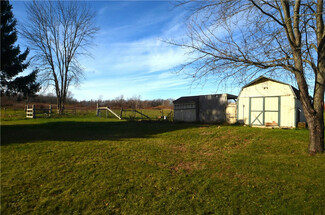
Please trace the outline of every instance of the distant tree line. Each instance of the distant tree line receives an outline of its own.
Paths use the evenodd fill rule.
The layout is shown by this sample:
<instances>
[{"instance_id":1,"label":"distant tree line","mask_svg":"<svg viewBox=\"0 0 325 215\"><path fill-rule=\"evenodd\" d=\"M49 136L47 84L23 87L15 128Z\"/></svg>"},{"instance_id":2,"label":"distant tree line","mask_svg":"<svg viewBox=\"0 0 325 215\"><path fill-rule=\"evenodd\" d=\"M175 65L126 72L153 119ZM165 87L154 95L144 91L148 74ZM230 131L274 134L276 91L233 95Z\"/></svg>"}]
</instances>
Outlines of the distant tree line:
<instances>
[{"instance_id":1,"label":"distant tree line","mask_svg":"<svg viewBox=\"0 0 325 215\"><path fill-rule=\"evenodd\" d=\"M166 108L166 109L174 107L172 103L173 99L160 99L146 100L142 100L140 96L134 96L130 98L126 98L122 95L115 98L116 99L105 100L101 99L93 100L83 100L79 101L73 97L72 93L68 93L66 100L66 104L78 107L82 107L95 108L97 103L101 106L105 106L114 109L149 109L154 108L161 109ZM21 106L28 103L31 104L40 104L38 103L47 104L56 104L57 100L56 94L49 93L45 95L37 95L33 97L28 98L28 100L19 94L15 96L7 96L3 95L1 98L2 105L3 107L8 106L14 106L16 105Z\"/></svg>"},{"instance_id":2,"label":"distant tree line","mask_svg":"<svg viewBox=\"0 0 325 215\"><path fill-rule=\"evenodd\" d=\"M101 101L103 100L96 101L96 103L98 102L100 106L107 106L111 108L115 108L134 109L138 109L157 108L157 109L164 108L172 108L173 106L173 102L172 104L173 99L159 99L147 100L143 100L142 101L140 97L133 97L125 99L124 98L123 96L120 96L116 98L111 100L107 100ZM81 103L83 102L82 100Z\"/></svg>"},{"instance_id":3,"label":"distant tree line","mask_svg":"<svg viewBox=\"0 0 325 215\"><path fill-rule=\"evenodd\" d=\"M173 106L173 102L172 104L173 99L160 99L146 100L142 100L140 96L134 96L130 98L125 99L123 95L119 96L114 99L108 100L97 99L99 100L92 100L88 101L84 100L79 102L82 106L88 106L97 105L97 103L101 106L109 107L115 109L115 108L119 109L123 108L124 109L140 109L155 108L159 109L166 108L172 108Z\"/></svg>"}]
</instances>

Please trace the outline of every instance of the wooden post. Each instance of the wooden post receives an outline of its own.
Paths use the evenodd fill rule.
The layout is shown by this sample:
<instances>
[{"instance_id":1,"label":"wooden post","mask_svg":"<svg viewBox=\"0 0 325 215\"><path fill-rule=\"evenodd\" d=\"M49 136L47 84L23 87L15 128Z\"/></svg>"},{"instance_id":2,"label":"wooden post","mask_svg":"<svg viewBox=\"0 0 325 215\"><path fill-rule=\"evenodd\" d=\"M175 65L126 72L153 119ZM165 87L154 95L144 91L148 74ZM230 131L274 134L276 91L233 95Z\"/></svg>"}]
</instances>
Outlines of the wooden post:
<instances>
[{"instance_id":1,"label":"wooden post","mask_svg":"<svg viewBox=\"0 0 325 215\"><path fill-rule=\"evenodd\" d=\"M35 113L36 109L35 111L35 105L32 105L33 113L33 118L37 117L36 116L36 111Z\"/></svg>"},{"instance_id":2,"label":"wooden post","mask_svg":"<svg viewBox=\"0 0 325 215\"><path fill-rule=\"evenodd\" d=\"M52 105L49 105L49 117L51 117L52 111Z\"/></svg>"},{"instance_id":3,"label":"wooden post","mask_svg":"<svg viewBox=\"0 0 325 215\"><path fill-rule=\"evenodd\" d=\"M99 104L97 102L96 115L97 116L99 116Z\"/></svg>"},{"instance_id":4,"label":"wooden post","mask_svg":"<svg viewBox=\"0 0 325 215\"><path fill-rule=\"evenodd\" d=\"M25 105L26 111L26 118L28 118L28 104Z\"/></svg>"},{"instance_id":5,"label":"wooden post","mask_svg":"<svg viewBox=\"0 0 325 215\"><path fill-rule=\"evenodd\" d=\"M123 108L121 108L120 115L121 120L122 118Z\"/></svg>"}]
</instances>

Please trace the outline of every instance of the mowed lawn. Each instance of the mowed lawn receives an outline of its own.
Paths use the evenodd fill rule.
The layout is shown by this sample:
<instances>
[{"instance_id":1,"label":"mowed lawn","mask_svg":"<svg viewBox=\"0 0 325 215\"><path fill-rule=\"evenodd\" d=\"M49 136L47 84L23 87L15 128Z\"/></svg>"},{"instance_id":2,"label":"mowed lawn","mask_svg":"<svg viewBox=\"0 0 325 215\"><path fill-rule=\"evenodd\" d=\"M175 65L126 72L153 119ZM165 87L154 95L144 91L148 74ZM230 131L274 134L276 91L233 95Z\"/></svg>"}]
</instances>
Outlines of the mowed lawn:
<instances>
[{"instance_id":1,"label":"mowed lawn","mask_svg":"<svg viewBox=\"0 0 325 215\"><path fill-rule=\"evenodd\" d=\"M61 118L59 119L44 119L3 121L1 127L1 214L24 214L28 213L43 214L321 214L325 212L325 155L308 156L308 130L263 129L238 126L227 126L171 123L163 122L130 122L101 118Z\"/></svg>"}]
</instances>

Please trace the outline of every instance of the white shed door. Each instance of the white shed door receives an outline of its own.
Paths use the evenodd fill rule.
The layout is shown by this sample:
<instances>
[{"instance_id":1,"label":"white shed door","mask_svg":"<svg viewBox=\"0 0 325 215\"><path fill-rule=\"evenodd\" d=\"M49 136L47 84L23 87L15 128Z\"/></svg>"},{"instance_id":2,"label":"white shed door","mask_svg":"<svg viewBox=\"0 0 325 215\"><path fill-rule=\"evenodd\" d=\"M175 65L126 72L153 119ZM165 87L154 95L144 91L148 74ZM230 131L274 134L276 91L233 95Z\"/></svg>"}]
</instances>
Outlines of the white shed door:
<instances>
[{"instance_id":1,"label":"white shed door","mask_svg":"<svg viewBox=\"0 0 325 215\"><path fill-rule=\"evenodd\" d=\"M264 97L260 97L256 98L249 98L251 99L250 104L250 124L253 125L264 125Z\"/></svg>"},{"instance_id":2,"label":"white shed door","mask_svg":"<svg viewBox=\"0 0 325 215\"><path fill-rule=\"evenodd\" d=\"M266 97L265 100L265 111L264 109L265 115L265 125L274 126L280 125L279 124L279 97Z\"/></svg>"}]
</instances>

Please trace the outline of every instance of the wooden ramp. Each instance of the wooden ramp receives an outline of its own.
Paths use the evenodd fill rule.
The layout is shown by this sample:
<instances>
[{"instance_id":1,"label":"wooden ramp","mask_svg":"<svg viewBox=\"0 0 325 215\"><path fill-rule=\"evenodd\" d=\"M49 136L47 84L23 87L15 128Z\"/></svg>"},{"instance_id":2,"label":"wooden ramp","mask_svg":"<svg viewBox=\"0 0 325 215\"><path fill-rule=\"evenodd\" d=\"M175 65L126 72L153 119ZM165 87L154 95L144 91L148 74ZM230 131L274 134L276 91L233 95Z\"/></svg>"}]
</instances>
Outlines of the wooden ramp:
<instances>
[{"instance_id":1,"label":"wooden ramp","mask_svg":"<svg viewBox=\"0 0 325 215\"><path fill-rule=\"evenodd\" d=\"M116 117L121 120L121 117L119 116L110 109L111 108L105 107L98 107L97 110L97 115L99 115L99 111L101 110L105 110L110 112Z\"/></svg>"}]
</instances>

